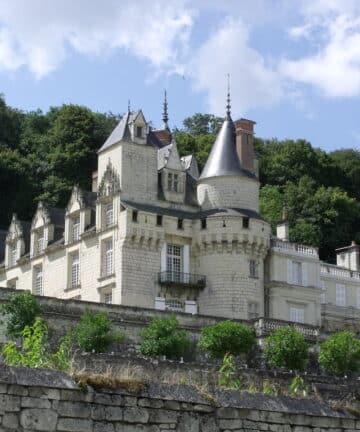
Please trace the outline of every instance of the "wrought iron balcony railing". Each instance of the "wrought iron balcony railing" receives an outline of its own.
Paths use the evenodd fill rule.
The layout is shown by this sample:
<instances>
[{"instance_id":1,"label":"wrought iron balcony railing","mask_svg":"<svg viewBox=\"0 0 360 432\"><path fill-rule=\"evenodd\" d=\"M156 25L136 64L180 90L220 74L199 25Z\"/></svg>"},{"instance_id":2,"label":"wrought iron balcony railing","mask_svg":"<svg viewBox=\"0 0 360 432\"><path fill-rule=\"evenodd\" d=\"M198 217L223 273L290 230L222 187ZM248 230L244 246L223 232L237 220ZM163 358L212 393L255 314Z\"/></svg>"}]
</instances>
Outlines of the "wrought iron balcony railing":
<instances>
[{"instance_id":1,"label":"wrought iron balcony railing","mask_svg":"<svg viewBox=\"0 0 360 432\"><path fill-rule=\"evenodd\" d=\"M199 288L204 288L206 284L206 278L204 275L200 275L180 272L167 271L163 271L158 274L158 280L160 284L172 285L176 285L193 286Z\"/></svg>"}]
</instances>

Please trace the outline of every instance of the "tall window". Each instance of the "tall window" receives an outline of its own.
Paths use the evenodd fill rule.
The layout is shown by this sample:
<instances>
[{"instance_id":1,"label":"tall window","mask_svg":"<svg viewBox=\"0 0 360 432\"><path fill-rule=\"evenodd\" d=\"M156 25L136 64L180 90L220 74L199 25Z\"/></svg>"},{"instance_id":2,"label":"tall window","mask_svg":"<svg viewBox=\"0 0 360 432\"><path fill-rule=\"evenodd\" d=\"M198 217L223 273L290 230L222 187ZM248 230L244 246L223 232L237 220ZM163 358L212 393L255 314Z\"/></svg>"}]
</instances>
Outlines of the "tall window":
<instances>
[{"instance_id":1,"label":"tall window","mask_svg":"<svg viewBox=\"0 0 360 432\"><path fill-rule=\"evenodd\" d=\"M290 307L290 321L294 322L303 323L304 323L304 309L302 308L294 307Z\"/></svg>"},{"instance_id":2,"label":"tall window","mask_svg":"<svg viewBox=\"0 0 360 432\"><path fill-rule=\"evenodd\" d=\"M346 291L345 293L346 288L345 285L340 284L336 284L336 305L339 306L345 306L346 304Z\"/></svg>"},{"instance_id":3,"label":"tall window","mask_svg":"<svg viewBox=\"0 0 360 432\"><path fill-rule=\"evenodd\" d=\"M33 290L35 295L43 295L43 270L41 265L39 266L34 267L34 286Z\"/></svg>"},{"instance_id":4,"label":"tall window","mask_svg":"<svg viewBox=\"0 0 360 432\"><path fill-rule=\"evenodd\" d=\"M173 179L173 191L177 192L178 190L178 175L176 174L174 174Z\"/></svg>"},{"instance_id":5,"label":"tall window","mask_svg":"<svg viewBox=\"0 0 360 432\"><path fill-rule=\"evenodd\" d=\"M79 216L72 218L72 241L78 241L80 237L80 218Z\"/></svg>"},{"instance_id":6,"label":"tall window","mask_svg":"<svg viewBox=\"0 0 360 432\"><path fill-rule=\"evenodd\" d=\"M76 253L71 255L70 259L71 265L71 287L76 287L80 285L80 270L79 255L80 254Z\"/></svg>"},{"instance_id":7,"label":"tall window","mask_svg":"<svg viewBox=\"0 0 360 432\"><path fill-rule=\"evenodd\" d=\"M180 281L182 268L182 247L180 246L167 244L167 273L170 280L176 281Z\"/></svg>"},{"instance_id":8,"label":"tall window","mask_svg":"<svg viewBox=\"0 0 360 432\"><path fill-rule=\"evenodd\" d=\"M36 254L40 254L44 252L45 246L44 230L42 228L38 230L37 231L35 237L35 250Z\"/></svg>"},{"instance_id":9,"label":"tall window","mask_svg":"<svg viewBox=\"0 0 360 432\"><path fill-rule=\"evenodd\" d=\"M258 262L256 260L252 259L249 262L249 274L251 278L258 278Z\"/></svg>"},{"instance_id":10,"label":"tall window","mask_svg":"<svg viewBox=\"0 0 360 432\"><path fill-rule=\"evenodd\" d=\"M109 227L113 225L114 221L113 205L112 201L111 203L106 204L105 211L105 227Z\"/></svg>"},{"instance_id":11,"label":"tall window","mask_svg":"<svg viewBox=\"0 0 360 432\"><path fill-rule=\"evenodd\" d=\"M179 176L178 174L168 173L167 178L167 189L171 191L178 192L179 192Z\"/></svg>"},{"instance_id":12,"label":"tall window","mask_svg":"<svg viewBox=\"0 0 360 432\"><path fill-rule=\"evenodd\" d=\"M108 239L104 241L103 246L103 276L107 276L112 275L114 271L113 258L113 241L112 239Z\"/></svg>"},{"instance_id":13,"label":"tall window","mask_svg":"<svg viewBox=\"0 0 360 432\"><path fill-rule=\"evenodd\" d=\"M108 293L104 293L104 303L107 304L112 304L112 292L106 292Z\"/></svg>"},{"instance_id":14,"label":"tall window","mask_svg":"<svg viewBox=\"0 0 360 432\"><path fill-rule=\"evenodd\" d=\"M168 173L167 180L168 178L168 190L172 190L172 187L173 177L172 173Z\"/></svg>"},{"instance_id":15,"label":"tall window","mask_svg":"<svg viewBox=\"0 0 360 432\"><path fill-rule=\"evenodd\" d=\"M9 249L9 265L10 267L16 265L17 259L17 243L15 240L14 242L10 244Z\"/></svg>"},{"instance_id":16,"label":"tall window","mask_svg":"<svg viewBox=\"0 0 360 432\"><path fill-rule=\"evenodd\" d=\"M292 280L293 284L300 285L302 285L302 266L301 262L292 261Z\"/></svg>"}]
</instances>

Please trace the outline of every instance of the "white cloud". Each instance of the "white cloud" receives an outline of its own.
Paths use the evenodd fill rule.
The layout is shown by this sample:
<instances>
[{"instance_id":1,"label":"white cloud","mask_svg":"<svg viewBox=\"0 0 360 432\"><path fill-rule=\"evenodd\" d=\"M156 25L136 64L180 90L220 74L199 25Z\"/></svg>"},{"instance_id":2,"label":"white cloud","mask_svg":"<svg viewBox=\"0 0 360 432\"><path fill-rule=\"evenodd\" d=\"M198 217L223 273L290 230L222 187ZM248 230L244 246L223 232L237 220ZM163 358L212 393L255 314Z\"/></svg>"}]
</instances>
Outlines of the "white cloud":
<instances>
[{"instance_id":1,"label":"white cloud","mask_svg":"<svg viewBox=\"0 0 360 432\"><path fill-rule=\"evenodd\" d=\"M304 37L319 45L315 53L296 59L286 59L281 62L280 70L285 77L293 81L309 84L320 90L327 97L355 97L360 95L360 21L359 17L360 1L347 0L318 0L311 2L303 2L303 8L304 24L290 29L290 35L298 37Z\"/></svg>"},{"instance_id":2,"label":"white cloud","mask_svg":"<svg viewBox=\"0 0 360 432\"><path fill-rule=\"evenodd\" d=\"M269 66L259 52L249 46L249 35L248 30L240 20L227 19L223 24L200 48L195 54L196 59L190 65L190 73L194 81L195 89L206 92L210 111L223 116L225 111L226 87L226 75L230 72L231 80L231 88L233 111L235 115L243 115L249 109L261 106L269 106L278 101L282 96L282 89L279 76L274 69Z\"/></svg>"},{"instance_id":3,"label":"white cloud","mask_svg":"<svg viewBox=\"0 0 360 432\"><path fill-rule=\"evenodd\" d=\"M14 70L26 65L37 77L42 77L54 70L64 61L69 47L81 53L89 55L102 55L118 49L128 50L132 54L147 61L156 68L175 67L179 54L186 50L193 19L193 11L185 6L185 0L153 0L122 1L114 0L64 0L55 3L45 0L2 0L0 10L0 68Z\"/></svg>"}]
</instances>

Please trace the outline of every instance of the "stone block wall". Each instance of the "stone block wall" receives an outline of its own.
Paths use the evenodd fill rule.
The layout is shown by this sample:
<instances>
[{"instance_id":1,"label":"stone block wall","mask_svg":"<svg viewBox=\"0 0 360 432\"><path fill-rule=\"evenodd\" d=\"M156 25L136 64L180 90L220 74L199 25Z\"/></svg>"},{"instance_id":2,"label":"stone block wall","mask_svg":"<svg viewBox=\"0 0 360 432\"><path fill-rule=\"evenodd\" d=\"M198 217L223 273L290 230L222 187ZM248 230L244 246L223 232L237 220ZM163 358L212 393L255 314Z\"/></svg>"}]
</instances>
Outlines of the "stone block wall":
<instances>
[{"instance_id":1,"label":"stone block wall","mask_svg":"<svg viewBox=\"0 0 360 432\"><path fill-rule=\"evenodd\" d=\"M43 370L31 370L24 368L10 368L3 366L0 370L0 432L141 432L228 432L232 431L243 432L259 431L290 432L352 432L360 430L360 419L333 410L324 403L314 400L306 400L250 394L229 391L216 393L213 397L197 391L191 387L179 385L150 384L142 388L140 393L134 394L123 388L94 390L89 387L85 390L80 388L65 374Z\"/></svg>"}]
</instances>

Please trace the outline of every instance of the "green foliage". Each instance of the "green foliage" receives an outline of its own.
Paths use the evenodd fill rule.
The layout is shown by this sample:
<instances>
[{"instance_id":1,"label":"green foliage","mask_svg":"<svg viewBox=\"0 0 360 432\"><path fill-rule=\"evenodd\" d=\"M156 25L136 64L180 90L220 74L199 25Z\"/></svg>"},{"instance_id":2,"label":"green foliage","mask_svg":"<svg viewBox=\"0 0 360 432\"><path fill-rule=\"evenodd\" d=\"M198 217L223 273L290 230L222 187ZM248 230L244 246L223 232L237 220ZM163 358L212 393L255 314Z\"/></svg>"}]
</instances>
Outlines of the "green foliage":
<instances>
[{"instance_id":1,"label":"green foliage","mask_svg":"<svg viewBox=\"0 0 360 432\"><path fill-rule=\"evenodd\" d=\"M275 367L283 367L288 369L303 370L306 364L308 357L308 345L305 340L304 335L298 332L295 328L288 326L284 327L281 327L265 339L264 354L268 364Z\"/></svg>"},{"instance_id":2,"label":"green foliage","mask_svg":"<svg viewBox=\"0 0 360 432\"><path fill-rule=\"evenodd\" d=\"M74 332L70 330L62 339L61 337L60 343L58 349L52 358L55 368L62 371L67 371L70 369L73 350L74 344Z\"/></svg>"},{"instance_id":3,"label":"green foliage","mask_svg":"<svg viewBox=\"0 0 360 432\"><path fill-rule=\"evenodd\" d=\"M262 393L266 395L271 395L275 396L278 395L278 390L275 385L271 384L270 380L269 379L265 379L263 382Z\"/></svg>"},{"instance_id":4,"label":"green foliage","mask_svg":"<svg viewBox=\"0 0 360 432\"><path fill-rule=\"evenodd\" d=\"M230 390L241 390L241 380L237 371L235 359L234 359L233 355L226 353L223 359L223 363L219 371L219 386L225 389Z\"/></svg>"},{"instance_id":5,"label":"green foliage","mask_svg":"<svg viewBox=\"0 0 360 432\"><path fill-rule=\"evenodd\" d=\"M220 129L224 119L220 117L215 116L212 114L205 114L197 113L192 116L185 118L183 122L185 132L192 135L216 135Z\"/></svg>"},{"instance_id":6,"label":"green foliage","mask_svg":"<svg viewBox=\"0 0 360 432\"><path fill-rule=\"evenodd\" d=\"M356 338L355 334L349 330L345 330L334 334L321 344L319 357L318 359L320 366L324 368L327 372L339 375L347 374L353 372L360 372L360 340Z\"/></svg>"},{"instance_id":7,"label":"green foliage","mask_svg":"<svg viewBox=\"0 0 360 432\"><path fill-rule=\"evenodd\" d=\"M189 336L187 331L181 330L178 321L174 315L171 315L166 318L156 318L152 320L150 324L141 334L142 343L140 349L142 354L149 356L153 356L164 355L168 358L179 358L187 353L190 346Z\"/></svg>"},{"instance_id":8,"label":"green foliage","mask_svg":"<svg viewBox=\"0 0 360 432\"><path fill-rule=\"evenodd\" d=\"M8 365L15 365L33 368L48 367L52 367L52 359L47 342L48 330L45 322L38 317L33 324L25 326L21 334L22 338L22 343L19 349L13 341L3 345L2 352Z\"/></svg>"},{"instance_id":9,"label":"green foliage","mask_svg":"<svg viewBox=\"0 0 360 432\"><path fill-rule=\"evenodd\" d=\"M24 291L26 292L15 293L10 296L7 302L2 305L0 310L2 314L7 314L7 335L13 338L20 337L22 334L26 326L30 326L34 323L37 316L41 313L41 309L35 298L30 291Z\"/></svg>"},{"instance_id":10,"label":"green foliage","mask_svg":"<svg viewBox=\"0 0 360 432\"><path fill-rule=\"evenodd\" d=\"M302 377L298 375L296 375L291 382L289 387L289 391L290 395L306 397L309 393L309 386L307 385Z\"/></svg>"},{"instance_id":11,"label":"green foliage","mask_svg":"<svg viewBox=\"0 0 360 432\"><path fill-rule=\"evenodd\" d=\"M114 331L112 323L108 316L105 312L100 312L96 314L93 313L89 310L87 308L81 317L80 322L74 331L74 340L81 349L87 352L94 352L98 353L102 352L106 352L113 343L123 341L124 336L118 332ZM65 342L64 350L68 349L68 345L69 341ZM71 336L69 336L70 340Z\"/></svg>"},{"instance_id":12,"label":"green foliage","mask_svg":"<svg viewBox=\"0 0 360 432\"><path fill-rule=\"evenodd\" d=\"M242 353L249 353L255 344L255 335L253 329L243 324L234 322L227 320L218 323L214 325L208 326L201 330L201 337L199 343L199 347L210 354L214 358L223 358L228 353L236 356Z\"/></svg>"}]
</instances>

